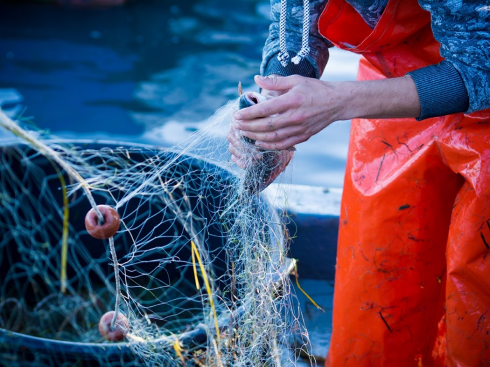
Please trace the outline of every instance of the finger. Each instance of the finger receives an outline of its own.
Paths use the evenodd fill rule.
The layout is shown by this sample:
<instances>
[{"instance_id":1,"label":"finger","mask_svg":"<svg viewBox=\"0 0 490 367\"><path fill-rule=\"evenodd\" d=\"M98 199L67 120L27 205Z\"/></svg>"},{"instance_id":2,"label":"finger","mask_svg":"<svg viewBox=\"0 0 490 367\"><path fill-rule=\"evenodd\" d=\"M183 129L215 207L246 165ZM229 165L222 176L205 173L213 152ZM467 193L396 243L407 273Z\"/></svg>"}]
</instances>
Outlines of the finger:
<instances>
[{"instance_id":1,"label":"finger","mask_svg":"<svg viewBox=\"0 0 490 367\"><path fill-rule=\"evenodd\" d=\"M273 91L265 89L262 89L261 94L267 98L269 98L268 99L277 97L285 93L287 91Z\"/></svg>"},{"instance_id":2,"label":"finger","mask_svg":"<svg viewBox=\"0 0 490 367\"><path fill-rule=\"evenodd\" d=\"M239 149L233 145L231 144L230 143L228 149L231 154L239 159L240 159L245 156L244 152L243 152Z\"/></svg>"},{"instance_id":3,"label":"finger","mask_svg":"<svg viewBox=\"0 0 490 367\"><path fill-rule=\"evenodd\" d=\"M262 158L262 155L259 155L251 157L242 157L240 158L232 154L231 158L234 163L237 164L238 167L242 169L247 169L258 163Z\"/></svg>"},{"instance_id":4,"label":"finger","mask_svg":"<svg viewBox=\"0 0 490 367\"><path fill-rule=\"evenodd\" d=\"M246 169L246 165L244 161L233 155L232 154L231 158L234 163L240 168L242 169Z\"/></svg>"},{"instance_id":5,"label":"finger","mask_svg":"<svg viewBox=\"0 0 490 367\"><path fill-rule=\"evenodd\" d=\"M261 94L269 99L272 98L277 97L280 95L284 94L286 91L278 91L270 90L262 88L261 92L259 93ZM268 76L269 78L276 77L281 77L281 76L277 74L273 74Z\"/></svg>"},{"instance_id":6,"label":"finger","mask_svg":"<svg viewBox=\"0 0 490 367\"><path fill-rule=\"evenodd\" d=\"M263 149L268 150L287 150L294 146L307 140L309 140L307 138L301 135L297 136L292 136L287 138L280 141L274 142L273 143L258 141L257 140L256 145Z\"/></svg>"},{"instance_id":7,"label":"finger","mask_svg":"<svg viewBox=\"0 0 490 367\"><path fill-rule=\"evenodd\" d=\"M244 143L243 140L242 138L241 140L241 134L239 130L233 129L233 131L228 133L227 138L228 142L238 148Z\"/></svg>"},{"instance_id":8,"label":"finger","mask_svg":"<svg viewBox=\"0 0 490 367\"><path fill-rule=\"evenodd\" d=\"M240 139L230 143L228 149L231 154L234 155L240 159L247 159L260 160L262 155L257 146L245 142L241 139Z\"/></svg>"},{"instance_id":9,"label":"finger","mask_svg":"<svg viewBox=\"0 0 490 367\"><path fill-rule=\"evenodd\" d=\"M283 128L269 132L254 132L242 131L242 135L254 140L257 141L269 143L276 143L283 140L293 136L301 135L302 131L303 130L301 126L294 126Z\"/></svg>"},{"instance_id":10,"label":"finger","mask_svg":"<svg viewBox=\"0 0 490 367\"><path fill-rule=\"evenodd\" d=\"M234 115L234 120L249 120L266 117L282 113L286 111L291 108L292 104L296 105L294 100L287 97L291 97L287 93L278 97L270 99L262 103L257 104L253 106L237 111Z\"/></svg>"},{"instance_id":11,"label":"finger","mask_svg":"<svg viewBox=\"0 0 490 367\"><path fill-rule=\"evenodd\" d=\"M255 81L261 88L269 90L280 91L289 90L302 81L303 77L296 75L285 77L280 76L272 75L265 77L258 75L257 74L254 78Z\"/></svg>"},{"instance_id":12,"label":"finger","mask_svg":"<svg viewBox=\"0 0 490 367\"><path fill-rule=\"evenodd\" d=\"M239 120L232 123L233 127L238 130L242 132L252 132L256 133L263 132L268 132L280 129L294 124L292 121L288 121L287 117L283 115L277 115L279 116L274 116L246 121Z\"/></svg>"},{"instance_id":13,"label":"finger","mask_svg":"<svg viewBox=\"0 0 490 367\"><path fill-rule=\"evenodd\" d=\"M241 131L233 127L231 124L227 135L227 139L231 145L232 145L237 149L241 151L247 150L250 149L251 144L247 143L244 139L243 134L242 136Z\"/></svg>"}]
</instances>

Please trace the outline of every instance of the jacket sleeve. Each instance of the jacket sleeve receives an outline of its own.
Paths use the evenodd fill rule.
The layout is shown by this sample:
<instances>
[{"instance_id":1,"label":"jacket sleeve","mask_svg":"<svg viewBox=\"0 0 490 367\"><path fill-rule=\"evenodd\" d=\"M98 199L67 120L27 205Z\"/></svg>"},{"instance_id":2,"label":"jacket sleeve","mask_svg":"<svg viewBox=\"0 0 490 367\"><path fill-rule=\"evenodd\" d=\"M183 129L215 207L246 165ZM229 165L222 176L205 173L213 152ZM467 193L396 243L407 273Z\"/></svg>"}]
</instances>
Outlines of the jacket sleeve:
<instances>
[{"instance_id":1,"label":"jacket sleeve","mask_svg":"<svg viewBox=\"0 0 490 367\"><path fill-rule=\"evenodd\" d=\"M472 112L490 108L490 7L487 2L483 1L464 2L419 0L421 7L431 12L431 25L435 37L441 45L440 50L441 56L446 59L439 64L420 69L410 73L417 87L421 104L421 119L434 116L438 116L456 112Z\"/></svg>"},{"instance_id":2,"label":"jacket sleeve","mask_svg":"<svg viewBox=\"0 0 490 367\"><path fill-rule=\"evenodd\" d=\"M277 59L279 51L279 27L281 0L271 0L271 17L272 23L269 29L269 34L263 52L263 60L261 66L260 73L264 76L272 74L277 74L285 76L296 74L309 77L320 78L328 60L328 48L333 45L319 34L318 27L318 20L325 6L327 0L310 0L310 29L309 38L310 54L297 65L289 62L287 67L283 67ZM287 49L291 60L301 48L303 13L303 0L288 0L287 4L286 41Z\"/></svg>"}]
</instances>

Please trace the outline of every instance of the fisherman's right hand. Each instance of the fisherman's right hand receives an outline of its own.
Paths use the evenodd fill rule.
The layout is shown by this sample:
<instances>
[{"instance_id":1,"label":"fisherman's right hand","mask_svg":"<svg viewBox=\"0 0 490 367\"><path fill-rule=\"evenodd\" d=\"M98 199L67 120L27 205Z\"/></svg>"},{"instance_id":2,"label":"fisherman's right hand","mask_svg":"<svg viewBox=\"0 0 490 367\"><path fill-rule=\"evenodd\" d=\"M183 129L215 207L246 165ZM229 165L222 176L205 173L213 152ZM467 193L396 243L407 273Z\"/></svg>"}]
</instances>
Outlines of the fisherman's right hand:
<instances>
[{"instance_id":1,"label":"fisherman's right hand","mask_svg":"<svg viewBox=\"0 0 490 367\"><path fill-rule=\"evenodd\" d=\"M277 97L287 92L288 91L280 90L282 91L274 90L268 90L263 88L260 93L269 99ZM282 78L283 76L275 74L270 74L272 75L267 76L267 78Z\"/></svg>"}]
</instances>

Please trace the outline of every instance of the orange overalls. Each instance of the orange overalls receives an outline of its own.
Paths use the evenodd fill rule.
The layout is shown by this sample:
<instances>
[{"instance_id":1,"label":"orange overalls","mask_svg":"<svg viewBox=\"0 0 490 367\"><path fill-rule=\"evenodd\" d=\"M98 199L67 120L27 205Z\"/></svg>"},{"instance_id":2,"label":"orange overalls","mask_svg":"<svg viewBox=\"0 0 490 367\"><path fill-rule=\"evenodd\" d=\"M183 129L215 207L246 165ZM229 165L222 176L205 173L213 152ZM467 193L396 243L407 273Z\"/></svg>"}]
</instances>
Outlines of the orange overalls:
<instances>
[{"instance_id":1,"label":"orange overalls","mask_svg":"<svg viewBox=\"0 0 490 367\"><path fill-rule=\"evenodd\" d=\"M419 121L412 119L353 119L341 211L334 298L333 331L326 366L479 366L490 362L490 110L466 115L462 113ZM370 80L403 76L406 72L442 61L438 44L431 31L429 13L421 9L415 0L390 0L375 30L371 29L354 9L343 0L329 0L319 22L320 33L338 47L364 55L360 63L358 80Z\"/></svg>"}]
</instances>

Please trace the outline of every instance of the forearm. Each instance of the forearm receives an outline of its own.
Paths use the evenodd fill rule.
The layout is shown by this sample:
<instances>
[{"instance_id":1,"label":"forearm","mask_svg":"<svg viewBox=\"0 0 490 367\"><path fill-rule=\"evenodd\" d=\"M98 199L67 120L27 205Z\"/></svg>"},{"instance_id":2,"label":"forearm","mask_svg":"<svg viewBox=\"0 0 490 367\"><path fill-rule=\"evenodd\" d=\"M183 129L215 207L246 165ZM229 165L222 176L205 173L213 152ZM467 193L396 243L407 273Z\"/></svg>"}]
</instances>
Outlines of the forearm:
<instances>
[{"instance_id":1,"label":"forearm","mask_svg":"<svg viewBox=\"0 0 490 367\"><path fill-rule=\"evenodd\" d=\"M329 104L333 102L338 107L334 109L333 120L348 120L354 118L389 118L418 117L420 114L420 102L415 84L410 76L403 76L405 77L370 81L336 82L326 82L328 87L331 89L331 94L325 96L325 103Z\"/></svg>"}]
</instances>

